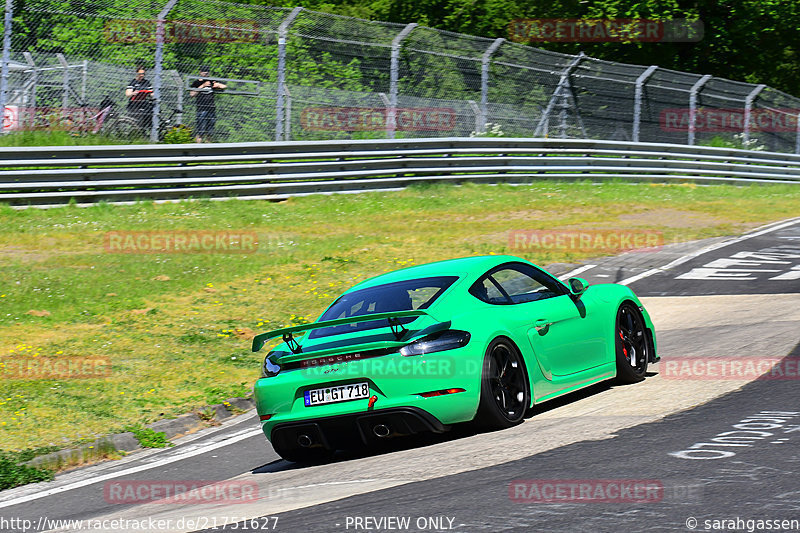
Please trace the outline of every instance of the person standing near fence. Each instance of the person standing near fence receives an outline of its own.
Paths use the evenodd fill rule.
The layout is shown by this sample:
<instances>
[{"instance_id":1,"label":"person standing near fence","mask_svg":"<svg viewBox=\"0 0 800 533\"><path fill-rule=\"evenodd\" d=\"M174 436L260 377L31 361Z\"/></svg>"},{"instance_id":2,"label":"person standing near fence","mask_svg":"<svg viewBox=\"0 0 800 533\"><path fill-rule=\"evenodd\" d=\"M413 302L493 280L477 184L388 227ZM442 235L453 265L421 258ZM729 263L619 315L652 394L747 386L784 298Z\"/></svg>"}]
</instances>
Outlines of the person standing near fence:
<instances>
[{"instance_id":1,"label":"person standing near fence","mask_svg":"<svg viewBox=\"0 0 800 533\"><path fill-rule=\"evenodd\" d=\"M217 81L207 79L210 73L210 68L206 66L200 68L200 77L191 84L190 96L195 98L197 109L196 142L210 142L213 135L216 120L215 93L223 90L228 86Z\"/></svg>"},{"instance_id":2,"label":"person standing near fence","mask_svg":"<svg viewBox=\"0 0 800 533\"><path fill-rule=\"evenodd\" d=\"M125 94L128 99L127 109L127 113L137 121L142 130L146 130L151 123L153 105L152 98L153 88L149 80L145 78L146 69L142 66L138 66L136 70L136 77L130 82L126 88Z\"/></svg>"}]
</instances>

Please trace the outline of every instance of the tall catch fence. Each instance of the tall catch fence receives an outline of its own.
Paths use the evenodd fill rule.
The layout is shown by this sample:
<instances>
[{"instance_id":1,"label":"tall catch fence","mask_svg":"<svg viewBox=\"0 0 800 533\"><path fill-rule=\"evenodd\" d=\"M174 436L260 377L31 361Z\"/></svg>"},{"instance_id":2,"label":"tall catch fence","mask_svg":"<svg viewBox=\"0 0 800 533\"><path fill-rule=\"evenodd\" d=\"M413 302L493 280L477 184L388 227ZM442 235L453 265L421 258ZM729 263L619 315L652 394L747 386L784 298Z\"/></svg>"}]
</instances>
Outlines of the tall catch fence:
<instances>
[{"instance_id":1,"label":"tall catch fence","mask_svg":"<svg viewBox=\"0 0 800 533\"><path fill-rule=\"evenodd\" d=\"M76 134L105 133L145 136L156 142L175 123L197 129L197 106L191 88L202 66L210 67L209 77L228 87L215 95L216 117L214 140L229 142L436 137L463 137L475 133L522 137L578 138L708 145L717 137L747 148L800 153L800 100L773 88L651 66L632 65L546 51L505 39L490 39L431 29L420 25L376 22L295 8L277 8L208 0L7 0L0 94L0 105L5 107L4 131L65 128ZM125 89L139 65L146 67L145 78L152 86L145 118L138 116L138 130L131 132Z\"/></svg>"}]
</instances>

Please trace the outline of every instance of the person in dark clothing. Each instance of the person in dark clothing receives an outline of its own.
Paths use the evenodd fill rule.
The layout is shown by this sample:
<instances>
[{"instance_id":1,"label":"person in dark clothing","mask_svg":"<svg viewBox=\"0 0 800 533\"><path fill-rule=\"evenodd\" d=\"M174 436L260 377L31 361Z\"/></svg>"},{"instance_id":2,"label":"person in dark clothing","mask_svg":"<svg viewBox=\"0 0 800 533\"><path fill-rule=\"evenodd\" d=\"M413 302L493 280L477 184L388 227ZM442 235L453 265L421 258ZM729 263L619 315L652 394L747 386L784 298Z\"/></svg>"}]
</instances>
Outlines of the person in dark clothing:
<instances>
[{"instance_id":1,"label":"person in dark clothing","mask_svg":"<svg viewBox=\"0 0 800 533\"><path fill-rule=\"evenodd\" d=\"M208 79L210 71L209 67L203 66L200 70L200 77L191 84L190 96L196 99L197 111L196 142L209 142L213 134L216 120L215 93L224 90L227 86L220 82Z\"/></svg>"},{"instance_id":2,"label":"person in dark clothing","mask_svg":"<svg viewBox=\"0 0 800 533\"><path fill-rule=\"evenodd\" d=\"M135 119L144 131L152 124L152 115L153 105L152 96L153 88L149 80L145 79L145 67L139 66L136 71L136 77L130 82L126 88L125 94L128 99L127 112L131 117Z\"/></svg>"}]
</instances>

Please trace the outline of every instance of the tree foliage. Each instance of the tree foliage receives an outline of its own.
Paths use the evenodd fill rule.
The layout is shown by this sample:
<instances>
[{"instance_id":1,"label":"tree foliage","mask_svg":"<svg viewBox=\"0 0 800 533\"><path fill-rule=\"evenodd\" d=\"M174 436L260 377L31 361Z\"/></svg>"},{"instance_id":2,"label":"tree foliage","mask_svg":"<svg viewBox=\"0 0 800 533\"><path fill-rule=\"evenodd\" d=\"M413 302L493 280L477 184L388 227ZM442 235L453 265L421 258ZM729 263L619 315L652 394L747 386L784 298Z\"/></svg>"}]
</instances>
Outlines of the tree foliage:
<instances>
[{"instance_id":1,"label":"tree foliage","mask_svg":"<svg viewBox=\"0 0 800 533\"><path fill-rule=\"evenodd\" d=\"M800 24L800 2L781 0L595 0L584 2L577 0L423 0L408 1L388 0L309 0L302 3L305 8L371 19L402 23L415 22L435 28L489 37L508 37L509 22L522 18L606 18L687 19L702 21L705 30L703 39L696 43L536 43L542 48L572 54L582 51L591 56L607 60L646 65L655 64L665 68L703 73L753 83L764 83L793 94L800 94L800 40L796 37ZM292 6L291 1L277 5Z\"/></svg>"}]
</instances>

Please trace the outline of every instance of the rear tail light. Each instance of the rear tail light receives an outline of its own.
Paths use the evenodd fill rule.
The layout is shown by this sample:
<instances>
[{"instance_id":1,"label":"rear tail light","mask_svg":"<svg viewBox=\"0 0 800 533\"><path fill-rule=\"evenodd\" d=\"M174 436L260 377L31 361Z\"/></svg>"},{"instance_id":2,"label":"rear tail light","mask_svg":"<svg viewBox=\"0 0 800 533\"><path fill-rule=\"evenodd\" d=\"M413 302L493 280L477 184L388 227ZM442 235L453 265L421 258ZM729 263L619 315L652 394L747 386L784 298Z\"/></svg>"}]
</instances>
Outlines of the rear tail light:
<instances>
[{"instance_id":1,"label":"rear tail light","mask_svg":"<svg viewBox=\"0 0 800 533\"><path fill-rule=\"evenodd\" d=\"M448 330L436 333L418 340L401 348L400 353L404 356L413 356L460 348L467 345L470 339L470 333L458 330Z\"/></svg>"},{"instance_id":2,"label":"rear tail light","mask_svg":"<svg viewBox=\"0 0 800 533\"><path fill-rule=\"evenodd\" d=\"M451 389L446 389L421 393L419 395L426 398L445 395L463 392L466 390L462 388L449 388Z\"/></svg>"}]
</instances>

